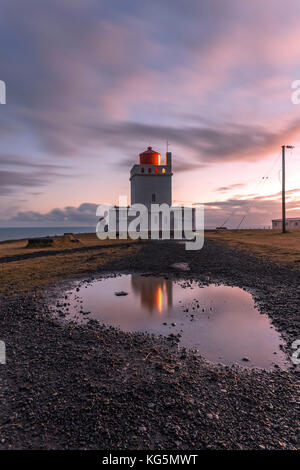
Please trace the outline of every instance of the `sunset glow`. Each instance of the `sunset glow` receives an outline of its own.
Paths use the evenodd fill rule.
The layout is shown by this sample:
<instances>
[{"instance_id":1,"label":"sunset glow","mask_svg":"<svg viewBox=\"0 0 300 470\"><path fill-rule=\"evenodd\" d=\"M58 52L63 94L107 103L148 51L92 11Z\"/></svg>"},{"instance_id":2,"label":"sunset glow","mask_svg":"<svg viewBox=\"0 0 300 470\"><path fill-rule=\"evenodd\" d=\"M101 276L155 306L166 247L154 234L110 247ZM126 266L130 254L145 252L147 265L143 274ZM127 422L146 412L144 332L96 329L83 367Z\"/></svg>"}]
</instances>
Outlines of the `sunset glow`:
<instances>
[{"instance_id":1,"label":"sunset glow","mask_svg":"<svg viewBox=\"0 0 300 470\"><path fill-rule=\"evenodd\" d=\"M270 226L272 218L280 217L280 150L283 143L296 145L295 149L287 154L287 184L289 217L299 216L300 106L292 103L292 83L299 78L300 3L296 0L272 0L269 7L257 0L249 2L212 0L181 2L132 2L128 12L121 1L110 2L53 0L51 4L51 14L45 15L43 2L28 0L32 15L20 18L13 1L3 0L0 21L2 57L0 79L6 83L7 104L0 106L1 134L0 168L1 190L0 225L6 226L94 225L96 205L102 203L117 203L119 194L129 194L128 172L142 151L150 144L164 157L169 141L174 163L173 201L206 203L206 226L217 226L229 217L228 225L235 228L245 214L244 227Z\"/></svg>"}]
</instances>

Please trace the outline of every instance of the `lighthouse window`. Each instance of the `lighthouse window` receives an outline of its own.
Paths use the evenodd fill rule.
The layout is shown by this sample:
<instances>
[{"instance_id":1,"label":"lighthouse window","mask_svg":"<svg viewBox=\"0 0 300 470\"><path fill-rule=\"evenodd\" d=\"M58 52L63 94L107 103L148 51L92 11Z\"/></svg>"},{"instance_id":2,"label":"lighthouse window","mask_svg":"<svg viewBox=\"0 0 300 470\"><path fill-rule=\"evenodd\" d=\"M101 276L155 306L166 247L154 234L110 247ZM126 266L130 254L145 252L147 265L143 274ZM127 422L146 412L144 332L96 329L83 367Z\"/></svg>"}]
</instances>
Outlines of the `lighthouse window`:
<instances>
[{"instance_id":1,"label":"lighthouse window","mask_svg":"<svg viewBox=\"0 0 300 470\"><path fill-rule=\"evenodd\" d=\"M151 173L151 168L148 168L148 173Z\"/></svg>"},{"instance_id":2,"label":"lighthouse window","mask_svg":"<svg viewBox=\"0 0 300 470\"><path fill-rule=\"evenodd\" d=\"M144 172L144 168L142 166L141 171L143 174Z\"/></svg>"},{"instance_id":3,"label":"lighthouse window","mask_svg":"<svg viewBox=\"0 0 300 470\"><path fill-rule=\"evenodd\" d=\"M152 193L152 202L156 202L156 197L155 193Z\"/></svg>"}]
</instances>

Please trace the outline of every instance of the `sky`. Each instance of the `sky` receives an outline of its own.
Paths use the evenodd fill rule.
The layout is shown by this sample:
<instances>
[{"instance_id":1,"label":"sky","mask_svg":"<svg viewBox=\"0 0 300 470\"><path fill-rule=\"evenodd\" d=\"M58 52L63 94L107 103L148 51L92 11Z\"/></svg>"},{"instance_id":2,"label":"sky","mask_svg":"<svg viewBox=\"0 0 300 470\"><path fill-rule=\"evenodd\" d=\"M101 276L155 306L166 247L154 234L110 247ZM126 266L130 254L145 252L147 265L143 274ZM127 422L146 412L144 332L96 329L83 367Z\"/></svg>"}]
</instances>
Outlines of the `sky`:
<instances>
[{"instance_id":1,"label":"sky","mask_svg":"<svg viewBox=\"0 0 300 470\"><path fill-rule=\"evenodd\" d=\"M129 195L129 173L133 164L138 163L138 155L150 145L164 155L167 139L174 159L173 204L205 203L205 225L211 227L225 223L229 227L236 227L242 222L242 228L270 226L272 218L280 217L281 163L280 154L282 144L295 145L295 150L287 152L287 217L300 217L300 105L292 104L292 82L300 78L300 2L296 0L150 0L2 0L0 10L0 79L6 83L6 105L0 105L0 227L24 226L94 225L97 204L104 203L117 204L119 195Z\"/></svg>"}]
</instances>

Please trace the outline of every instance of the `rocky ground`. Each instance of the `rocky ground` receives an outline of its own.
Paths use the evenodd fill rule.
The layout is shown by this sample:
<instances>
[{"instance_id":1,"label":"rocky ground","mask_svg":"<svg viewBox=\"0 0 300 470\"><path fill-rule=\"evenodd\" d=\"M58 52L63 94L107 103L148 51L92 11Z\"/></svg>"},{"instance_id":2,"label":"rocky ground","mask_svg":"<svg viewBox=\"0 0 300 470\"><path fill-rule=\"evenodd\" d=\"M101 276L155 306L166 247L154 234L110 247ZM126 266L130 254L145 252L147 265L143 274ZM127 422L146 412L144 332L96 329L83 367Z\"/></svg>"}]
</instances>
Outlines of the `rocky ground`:
<instances>
[{"instance_id":1,"label":"rocky ground","mask_svg":"<svg viewBox=\"0 0 300 470\"><path fill-rule=\"evenodd\" d=\"M156 338L142 334L129 334L91 322L86 325L64 325L54 321L49 312L46 300L51 295L56 295L57 289L48 291L46 296L39 293L21 294L15 297L13 292L6 294L1 301L0 324L0 339L5 341L7 348L7 365L0 365L0 448L36 449L299 449L299 430L297 419L299 415L299 373L295 367L288 371L275 370L271 372L210 365L192 352L179 349L175 338ZM300 271L287 266L280 266L208 240L203 250L196 252L185 252L184 245L172 242L146 243L138 251L122 250L122 256L107 257L107 262L101 262L91 276L102 275L107 272L143 272L188 279L219 281L251 289L262 310L268 313L286 341L286 352L290 356L292 341L299 339ZM169 266L182 262L189 262L190 272L177 271ZM93 255L103 261L103 251Z\"/></svg>"}]
</instances>

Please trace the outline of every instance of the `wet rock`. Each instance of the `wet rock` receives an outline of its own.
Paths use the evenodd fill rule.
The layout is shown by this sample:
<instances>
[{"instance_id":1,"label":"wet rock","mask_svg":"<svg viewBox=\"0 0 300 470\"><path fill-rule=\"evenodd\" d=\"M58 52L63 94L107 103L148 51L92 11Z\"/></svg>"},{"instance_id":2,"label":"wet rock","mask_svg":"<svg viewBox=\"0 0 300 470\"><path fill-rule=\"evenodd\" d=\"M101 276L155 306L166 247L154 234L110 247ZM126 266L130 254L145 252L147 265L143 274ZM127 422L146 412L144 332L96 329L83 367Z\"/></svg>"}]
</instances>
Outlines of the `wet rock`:
<instances>
[{"instance_id":1,"label":"wet rock","mask_svg":"<svg viewBox=\"0 0 300 470\"><path fill-rule=\"evenodd\" d=\"M171 268L182 271L190 271L190 267L188 263L182 262L178 263L175 263L169 266L171 267Z\"/></svg>"}]
</instances>

